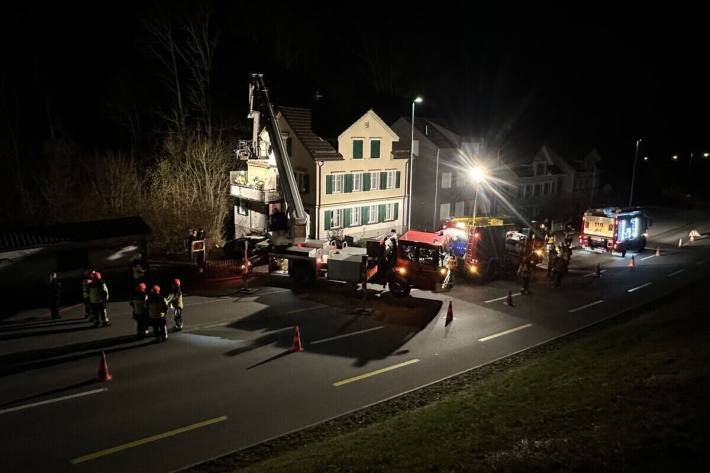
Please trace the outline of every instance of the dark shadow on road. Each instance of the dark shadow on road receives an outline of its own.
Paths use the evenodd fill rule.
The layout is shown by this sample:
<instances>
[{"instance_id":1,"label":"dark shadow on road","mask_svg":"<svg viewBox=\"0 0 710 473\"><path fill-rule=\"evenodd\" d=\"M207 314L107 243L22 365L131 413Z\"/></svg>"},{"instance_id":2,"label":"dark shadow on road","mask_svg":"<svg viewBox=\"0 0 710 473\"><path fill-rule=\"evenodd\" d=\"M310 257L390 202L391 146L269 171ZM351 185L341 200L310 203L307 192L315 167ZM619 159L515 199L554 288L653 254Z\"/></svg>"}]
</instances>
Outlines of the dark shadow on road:
<instances>
[{"instance_id":1,"label":"dark shadow on road","mask_svg":"<svg viewBox=\"0 0 710 473\"><path fill-rule=\"evenodd\" d=\"M283 352L273 356L267 359L257 363L246 368L249 370L268 363L275 360L286 356L295 352L291 350L287 350Z\"/></svg>"},{"instance_id":2,"label":"dark shadow on road","mask_svg":"<svg viewBox=\"0 0 710 473\"><path fill-rule=\"evenodd\" d=\"M18 404L47 396L64 392L88 386L98 382L94 379L90 379L85 381L77 383L67 386L47 391L29 396L23 398L17 399L0 404L0 408L6 408L11 406L14 404Z\"/></svg>"},{"instance_id":3,"label":"dark shadow on road","mask_svg":"<svg viewBox=\"0 0 710 473\"><path fill-rule=\"evenodd\" d=\"M89 319L83 318L59 319L45 319L34 321L29 321L25 320L12 323L8 322L0 322L0 333L12 332L37 328L42 328L59 327L87 322Z\"/></svg>"},{"instance_id":4,"label":"dark shadow on road","mask_svg":"<svg viewBox=\"0 0 710 473\"><path fill-rule=\"evenodd\" d=\"M0 335L0 341L7 340L32 337L37 337L41 336L72 332L76 332L81 331L95 329L92 323L91 325L77 327L65 328L57 328L49 330L34 330L27 332L10 334L4 335Z\"/></svg>"}]
</instances>

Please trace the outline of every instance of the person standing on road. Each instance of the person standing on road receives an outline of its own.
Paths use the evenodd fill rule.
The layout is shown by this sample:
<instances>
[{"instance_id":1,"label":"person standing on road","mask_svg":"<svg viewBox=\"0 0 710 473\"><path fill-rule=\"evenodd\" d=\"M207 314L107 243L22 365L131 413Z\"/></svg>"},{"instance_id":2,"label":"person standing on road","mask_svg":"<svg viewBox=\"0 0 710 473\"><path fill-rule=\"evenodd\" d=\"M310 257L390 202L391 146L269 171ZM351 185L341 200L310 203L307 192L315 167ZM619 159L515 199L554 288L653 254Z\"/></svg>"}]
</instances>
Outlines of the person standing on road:
<instances>
[{"instance_id":1,"label":"person standing on road","mask_svg":"<svg viewBox=\"0 0 710 473\"><path fill-rule=\"evenodd\" d=\"M518 270L518 274L521 279L522 285L521 294L525 295L530 294L529 290L529 286L531 278L531 262L529 258L525 257L522 261L520 265Z\"/></svg>"},{"instance_id":2,"label":"person standing on road","mask_svg":"<svg viewBox=\"0 0 710 473\"><path fill-rule=\"evenodd\" d=\"M102 280L102 276L100 272L96 271L93 274L92 281L88 288L89 292L89 300L91 307L94 320L94 326L97 327L102 326L107 327L111 325L107 313L107 303L109 299L109 292L106 283Z\"/></svg>"},{"instance_id":3,"label":"person standing on road","mask_svg":"<svg viewBox=\"0 0 710 473\"><path fill-rule=\"evenodd\" d=\"M168 304L165 298L161 296L161 290L158 285L154 285L148 298L148 312L151 324L153 328L155 338L160 341L164 341L168 338L166 322L166 316L168 308Z\"/></svg>"},{"instance_id":4,"label":"person standing on road","mask_svg":"<svg viewBox=\"0 0 710 473\"><path fill-rule=\"evenodd\" d=\"M84 304L85 312L85 318L90 319L92 314L91 309L89 298L89 287L92 281L92 276L95 271L87 270L84 275L84 277L82 280L82 299Z\"/></svg>"},{"instance_id":5,"label":"person standing on road","mask_svg":"<svg viewBox=\"0 0 710 473\"><path fill-rule=\"evenodd\" d=\"M146 284L141 282L136 287L131 297L130 304L132 308L133 316L137 326L137 337L140 339L144 338L148 333L148 326L149 324L147 312L147 288Z\"/></svg>"},{"instance_id":6,"label":"person standing on road","mask_svg":"<svg viewBox=\"0 0 710 473\"><path fill-rule=\"evenodd\" d=\"M556 257L553 267L553 287L557 288L561 287L561 282L564 272L566 269L565 260L561 257Z\"/></svg>"},{"instance_id":7,"label":"person standing on road","mask_svg":"<svg viewBox=\"0 0 710 473\"><path fill-rule=\"evenodd\" d=\"M56 272L51 272L49 275L48 293L49 297L49 303L51 315L52 319L60 319L59 310L61 302L61 282L57 278Z\"/></svg>"},{"instance_id":8,"label":"person standing on road","mask_svg":"<svg viewBox=\"0 0 710 473\"><path fill-rule=\"evenodd\" d=\"M182 290L181 289L181 280L176 277L173 281L171 286L172 290L171 294L168 296L168 300L169 304L173 307L175 327L177 330L181 330L183 326L183 322L182 315L184 306Z\"/></svg>"}]
</instances>

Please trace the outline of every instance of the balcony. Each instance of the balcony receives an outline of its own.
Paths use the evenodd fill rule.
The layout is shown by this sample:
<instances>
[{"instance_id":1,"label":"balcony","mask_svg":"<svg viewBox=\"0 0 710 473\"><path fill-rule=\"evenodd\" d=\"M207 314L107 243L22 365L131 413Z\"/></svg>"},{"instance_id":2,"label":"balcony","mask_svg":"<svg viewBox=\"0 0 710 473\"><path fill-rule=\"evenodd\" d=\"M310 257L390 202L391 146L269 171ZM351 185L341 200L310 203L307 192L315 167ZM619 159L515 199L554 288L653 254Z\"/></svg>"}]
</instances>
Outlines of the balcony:
<instances>
[{"instance_id":1,"label":"balcony","mask_svg":"<svg viewBox=\"0 0 710 473\"><path fill-rule=\"evenodd\" d=\"M279 191L276 189L259 189L251 187L232 184L230 187L230 195L236 197L247 200L261 202L266 204L276 202L282 200Z\"/></svg>"}]
</instances>

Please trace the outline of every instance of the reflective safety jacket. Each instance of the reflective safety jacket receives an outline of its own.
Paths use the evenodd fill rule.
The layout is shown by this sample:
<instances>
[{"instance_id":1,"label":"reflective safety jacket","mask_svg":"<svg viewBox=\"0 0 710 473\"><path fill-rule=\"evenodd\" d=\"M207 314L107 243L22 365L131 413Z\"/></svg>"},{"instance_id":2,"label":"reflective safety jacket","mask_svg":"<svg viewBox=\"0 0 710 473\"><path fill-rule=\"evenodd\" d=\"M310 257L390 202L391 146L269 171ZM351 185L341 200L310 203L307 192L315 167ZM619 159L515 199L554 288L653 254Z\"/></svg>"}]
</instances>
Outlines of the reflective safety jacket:
<instances>
[{"instance_id":1,"label":"reflective safety jacket","mask_svg":"<svg viewBox=\"0 0 710 473\"><path fill-rule=\"evenodd\" d=\"M130 305L132 306L134 315L139 316L144 315L146 310L147 304L147 295L135 293L132 297L130 301Z\"/></svg>"},{"instance_id":2,"label":"reflective safety jacket","mask_svg":"<svg viewBox=\"0 0 710 473\"><path fill-rule=\"evenodd\" d=\"M82 280L82 295L83 299L88 299L89 297L88 288L92 281L91 279L86 278Z\"/></svg>"},{"instance_id":3,"label":"reflective safety jacket","mask_svg":"<svg viewBox=\"0 0 710 473\"><path fill-rule=\"evenodd\" d=\"M171 304L175 307L180 309L184 309L183 297L182 293L181 288L176 288L173 292L170 299L171 299Z\"/></svg>"},{"instance_id":4,"label":"reflective safety jacket","mask_svg":"<svg viewBox=\"0 0 710 473\"><path fill-rule=\"evenodd\" d=\"M97 280L91 282L88 287L89 299L89 303L95 304L104 303L108 301L109 297L108 289L105 283L101 280Z\"/></svg>"},{"instance_id":5,"label":"reflective safety jacket","mask_svg":"<svg viewBox=\"0 0 710 473\"><path fill-rule=\"evenodd\" d=\"M151 294L148 298L148 314L151 319L158 319L165 318L168 307L166 299L159 295Z\"/></svg>"}]
</instances>

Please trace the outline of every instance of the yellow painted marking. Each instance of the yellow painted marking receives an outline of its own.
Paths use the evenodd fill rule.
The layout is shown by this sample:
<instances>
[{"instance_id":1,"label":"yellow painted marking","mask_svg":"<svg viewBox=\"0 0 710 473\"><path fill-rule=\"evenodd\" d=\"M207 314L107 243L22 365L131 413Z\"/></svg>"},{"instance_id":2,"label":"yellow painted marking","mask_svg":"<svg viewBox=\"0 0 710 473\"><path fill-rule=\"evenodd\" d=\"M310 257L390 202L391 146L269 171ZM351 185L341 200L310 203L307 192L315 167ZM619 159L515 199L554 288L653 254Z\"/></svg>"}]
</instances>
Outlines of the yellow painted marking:
<instances>
[{"instance_id":1,"label":"yellow painted marking","mask_svg":"<svg viewBox=\"0 0 710 473\"><path fill-rule=\"evenodd\" d=\"M227 420L227 416L221 416L193 424L141 439L117 446L75 458L70 461L71 464L78 464L106 456L135 447L170 437L213 424Z\"/></svg>"},{"instance_id":2,"label":"yellow painted marking","mask_svg":"<svg viewBox=\"0 0 710 473\"><path fill-rule=\"evenodd\" d=\"M338 387L346 384L361 380L390 371L412 364L416 363L420 361L419 359L413 359L408 361L377 370L357 376L333 383L333 387Z\"/></svg>"}]
</instances>

